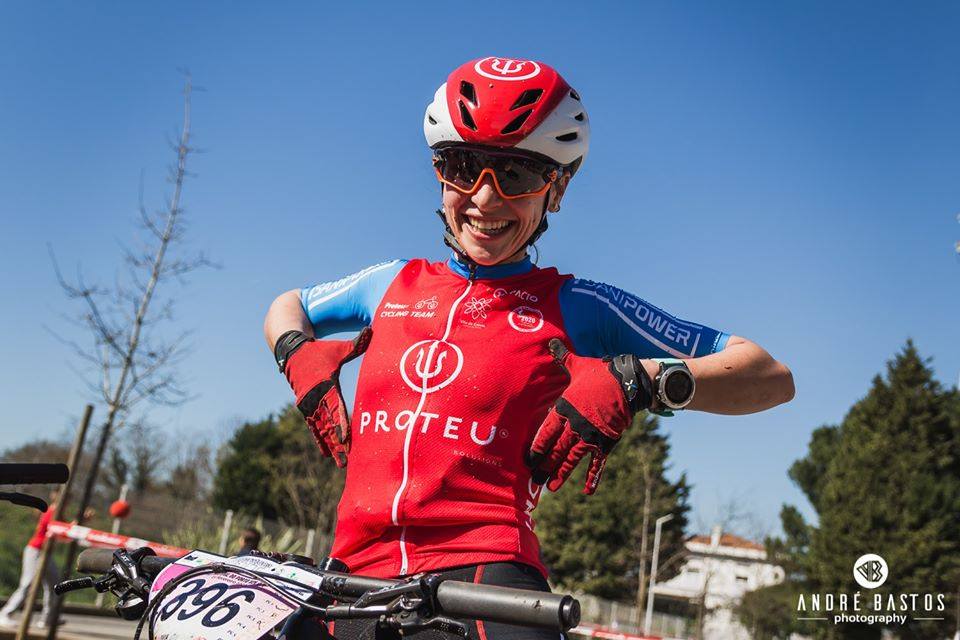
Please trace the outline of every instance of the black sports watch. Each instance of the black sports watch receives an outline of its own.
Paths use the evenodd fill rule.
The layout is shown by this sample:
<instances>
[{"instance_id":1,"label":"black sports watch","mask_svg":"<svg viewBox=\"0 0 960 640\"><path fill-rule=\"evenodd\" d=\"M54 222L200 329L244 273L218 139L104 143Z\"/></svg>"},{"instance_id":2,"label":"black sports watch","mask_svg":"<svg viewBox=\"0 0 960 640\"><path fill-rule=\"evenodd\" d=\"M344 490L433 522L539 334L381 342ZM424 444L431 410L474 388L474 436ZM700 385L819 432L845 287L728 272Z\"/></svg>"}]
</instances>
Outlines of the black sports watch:
<instances>
[{"instance_id":1,"label":"black sports watch","mask_svg":"<svg viewBox=\"0 0 960 640\"><path fill-rule=\"evenodd\" d=\"M659 369L654 381L654 390L657 403L657 408L652 412L666 416L672 416L675 411L683 410L693 399L696 385L694 378L683 360L672 358L654 359L659 364Z\"/></svg>"}]
</instances>

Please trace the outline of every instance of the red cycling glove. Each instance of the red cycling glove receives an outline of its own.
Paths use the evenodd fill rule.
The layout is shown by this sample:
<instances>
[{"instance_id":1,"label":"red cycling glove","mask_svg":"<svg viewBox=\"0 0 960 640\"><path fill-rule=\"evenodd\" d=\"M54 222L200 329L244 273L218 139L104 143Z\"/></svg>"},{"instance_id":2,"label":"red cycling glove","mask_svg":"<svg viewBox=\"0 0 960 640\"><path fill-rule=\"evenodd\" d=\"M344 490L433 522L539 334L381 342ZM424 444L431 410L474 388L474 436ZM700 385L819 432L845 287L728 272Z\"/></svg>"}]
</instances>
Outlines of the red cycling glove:
<instances>
[{"instance_id":1,"label":"red cycling glove","mask_svg":"<svg viewBox=\"0 0 960 640\"><path fill-rule=\"evenodd\" d=\"M349 431L350 421L339 385L339 373L342 365L363 354L368 346L373 333L370 327L365 327L353 341L317 340L297 331L286 332L279 338L275 347L275 356L281 371L285 374L296 396L297 407L304 416L314 438L323 454L332 457L339 467L346 467L350 435Z\"/></svg>"},{"instance_id":2,"label":"red cycling glove","mask_svg":"<svg viewBox=\"0 0 960 640\"><path fill-rule=\"evenodd\" d=\"M579 356L573 353L558 339L553 338L548 346L557 363L570 374L570 383L549 413L535 435L528 458L535 482L542 484L548 481L548 488L554 492L563 485L581 459L590 453L591 461L583 493L592 495L598 486L607 457L638 411L650 408L653 398L652 383L638 357L629 354L600 359Z\"/></svg>"}]
</instances>

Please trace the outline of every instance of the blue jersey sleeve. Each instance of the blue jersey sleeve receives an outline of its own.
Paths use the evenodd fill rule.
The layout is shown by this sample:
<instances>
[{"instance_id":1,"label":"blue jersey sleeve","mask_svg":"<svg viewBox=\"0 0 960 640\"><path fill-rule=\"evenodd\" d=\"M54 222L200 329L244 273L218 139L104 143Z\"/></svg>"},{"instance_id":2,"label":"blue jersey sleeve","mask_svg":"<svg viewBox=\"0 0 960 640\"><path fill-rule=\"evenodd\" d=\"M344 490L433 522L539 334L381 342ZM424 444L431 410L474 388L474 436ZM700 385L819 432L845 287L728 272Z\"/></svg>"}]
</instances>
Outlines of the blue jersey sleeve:
<instances>
[{"instance_id":1,"label":"blue jersey sleeve","mask_svg":"<svg viewBox=\"0 0 960 640\"><path fill-rule=\"evenodd\" d=\"M339 332L356 331L370 324L380 302L395 277L407 262L403 260L395 260L374 265L336 281L326 282L302 288L300 295L302 306L310 321L318 338Z\"/></svg>"},{"instance_id":2,"label":"blue jersey sleeve","mask_svg":"<svg viewBox=\"0 0 960 640\"><path fill-rule=\"evenodd\" d=\"M564 284L560 292L560 305L566 330L575 352L582 356L599 357L631 353L643 358L690 358L703 356L722 350L725 346L729 335L718 330L679 319L638 297L611 285L580 279L571 279Z\"/></svg>"}]
</instances>

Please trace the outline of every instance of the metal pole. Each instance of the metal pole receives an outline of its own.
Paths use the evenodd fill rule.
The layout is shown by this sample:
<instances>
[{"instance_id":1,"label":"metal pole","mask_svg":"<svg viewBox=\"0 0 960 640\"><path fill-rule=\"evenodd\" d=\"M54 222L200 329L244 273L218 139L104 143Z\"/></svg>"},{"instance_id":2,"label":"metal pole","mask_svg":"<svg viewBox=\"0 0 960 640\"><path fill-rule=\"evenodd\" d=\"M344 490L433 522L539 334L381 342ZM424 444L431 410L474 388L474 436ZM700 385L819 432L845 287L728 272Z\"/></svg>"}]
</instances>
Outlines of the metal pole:
<instances>
[{"instance_id":1,"label":"metal pole","mask_svg":"<svg viewBox=\"0 0 960 640\"><path fill-rule=\"evenodd\" d=\"M67 465L70 471L70 475L60 491L58 498L53 508L52 520L59 520L63 512L72 482L75 476L76 467L93 411L93 405L87 404L68 457ZM54 545L54 540L48 536L44 541L38 566L23 606L24 610L16 636L16 640L24 640L27 636L35 601L40 589ZM59 613L59 598L51 594L53 600L51 604L50 617L56 620L53 616L54 612ZM55 629L57 624L53 624L51 628ZM52 622L48 619L48 625Z\"/></svg>"},{"instance_id":2,"label":"metal pole","mask_svg":"<svg viewBox=\"0 0 960 640\"><path fill-rule=\"evenodd\" d=\"M128 493L128 486L125 482L121 487L118 501L125 501ZM115 534L119 533L121 525L121 518L114 518L112 525L112 533ZM105 595L104 593L98 593L95 602L95 606L99 608L103 606Z\"/></svg>"},{"instance_id":3,"label":"metal pole","mask_svg":"<svg viewBox=\"0 0 960 640\"><path fill-rule=\"evenodd\" d=\"M644 634L649 635L652 624L654 589L656 582L658 563L659 549L662 525L673 518L674 514L668 514L656 520L655 527L655 536L651 570L644 627Z\"/></svg>"},{"instance_id":4,"label":"metal pole","mask_svg":"<svg viewBox=\"0 0 960 640\"><path fill-rule=\"evenodd\" d=\"M305 556L313 558L314 556L313 552L315 540L316 533L316 529L308 529L304 552Z\"/></svg>"},{"instance_id":5,"label":"metal pole","mask_svg":"<svg viewBox=\"0 0 960 640\"><path fill-rule=\"evenodd\" d=\"M227 547L229 539L229 535L234 513L233 510L227 510L225 516L218 553L223 556L226 555Z\"/></svg>"}]
</instances>

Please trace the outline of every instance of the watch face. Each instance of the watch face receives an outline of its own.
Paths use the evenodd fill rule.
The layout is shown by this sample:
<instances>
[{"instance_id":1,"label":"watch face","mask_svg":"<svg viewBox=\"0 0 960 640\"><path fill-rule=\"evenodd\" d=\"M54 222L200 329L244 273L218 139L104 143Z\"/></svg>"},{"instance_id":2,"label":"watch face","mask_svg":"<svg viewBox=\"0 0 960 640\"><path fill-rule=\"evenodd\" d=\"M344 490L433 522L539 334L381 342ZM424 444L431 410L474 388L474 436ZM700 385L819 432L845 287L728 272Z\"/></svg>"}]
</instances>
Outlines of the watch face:
<instances>
[{"instance_id":1,"label":"watch face","mask_svg":"<svg viewBox=\"0 0 960 640\"><path fill-rule=\"evenodd\" d=\"M667 400L673 405L682 406L690 400L694 390L694 384L692 376L685 370L679 367L673 371L668 372L663 384L663 390Z\"/></svg>"}]
</instances>

